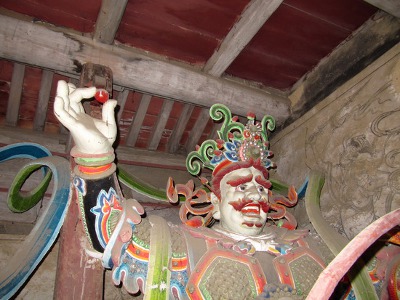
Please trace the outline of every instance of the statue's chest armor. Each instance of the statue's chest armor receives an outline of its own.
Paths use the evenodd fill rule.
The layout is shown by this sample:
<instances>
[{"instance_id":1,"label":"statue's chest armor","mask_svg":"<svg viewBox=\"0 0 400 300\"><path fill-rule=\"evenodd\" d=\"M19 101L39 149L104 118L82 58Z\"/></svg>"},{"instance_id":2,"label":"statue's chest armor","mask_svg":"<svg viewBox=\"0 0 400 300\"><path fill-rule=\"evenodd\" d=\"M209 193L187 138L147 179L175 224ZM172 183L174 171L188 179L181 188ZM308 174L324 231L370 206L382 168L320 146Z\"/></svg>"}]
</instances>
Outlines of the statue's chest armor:
<instances>
[{"instance_id":1,"label":"statue's chest armor","mask_svg":"<svg viewBox=\"0 0 400 300\"><path fill-rule=\"evenodd\" d=\"M188 256L190 263L190 276L186 288L186 292L190 299L254 299L257 295L261 293L266 281L264 273L258 260L254 256L246 255L232 249L232 240L228 240L214 231L206 229L183 230L188 246Z\"/></svg>"},{"instance_id":2,"label":"statue's chest armor","mask_svg":"<svg viewBox=\"0 0 400 300\"><path fill-rule=\"evenodd\" d=\"M208 249L206 253L200 259L192 270L187 284L186 291L191 299L254 299L257 295L261 293L263 288L266 283L266 279L264 273L258 260L251 256L241 254L233 250L224 248L220 246L215 246Z\"/></svg>"},{"instance_id":3,"label":"statue's chest armor","mask_svg":"<svg viewBox=\"0 0 400 300\"><path fill-rule=\"evenodd\" d=\"M186 291L190 299L253 299L262 292L265 285L269 283L281 283L290 285L302 293L308 292L324 267L323 261L312 251L306 247L295 248L286 255L274 256L266 252L258 252L251 254L245 254L238 247L232 246L229 241L216 237L213 232L202 232L202 238L197 231L195 235L186 233L186 238L194 243L187 243L196 246L188 248L188 255L190 263L190 276L186 287Z\"/></svg>"}]
</instances>

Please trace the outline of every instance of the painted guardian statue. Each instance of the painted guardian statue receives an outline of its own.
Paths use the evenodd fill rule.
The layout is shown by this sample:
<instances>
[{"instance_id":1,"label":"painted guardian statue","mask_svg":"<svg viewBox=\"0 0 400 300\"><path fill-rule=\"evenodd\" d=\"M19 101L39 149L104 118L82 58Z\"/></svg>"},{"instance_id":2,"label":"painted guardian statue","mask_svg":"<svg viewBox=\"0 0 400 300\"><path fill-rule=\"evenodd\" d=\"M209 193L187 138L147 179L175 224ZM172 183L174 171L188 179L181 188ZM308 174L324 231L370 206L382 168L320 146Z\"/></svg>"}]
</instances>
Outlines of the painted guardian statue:
<instances>
[{"instance_id":1,"label":"painted guardian statue","mask_svg":"<svg viewBox=\"0 0 400 300\"><path fill-rule=\"evenodd\" d=\"M185 184L175 184L171 178L167 184L167 196L172 203L184 198L180 208L181 224L171 224L157 216L142 217L144 210L136 200L124 198L117 179L114 152L112 146L116 138L117 128L114 116L115 100L108 100L102 107L102 119L95 119L85 114L81 103L82 99L94 97L96 88L78 89L60 80L54 105L54 112L61 123L70 130L75 143L71 153L76 163L73 181L79 201L83 223L90 245L89 253L102 261L104 267L112 270L112 278L116 285L122 284L129 293L143 292L145 299L304 299L331 258L326 253L326 248L305 230L297 230L296 220L285 208L297 204L297 192L292 186L286 196L275 194L267 171L273 167L267 132L274 129L274 119L267 115L258 123L253 114L249 114L245 125L232 117L228 108L222 105L213 105L210 111L210 117L223 122L217 140L208 140L188 155L186 163L188 171L193 175L200 175L205 188L195 189L192 180ZM204 168L209 169L207 175L201 174Z\"/></svg>"}]
</instances>

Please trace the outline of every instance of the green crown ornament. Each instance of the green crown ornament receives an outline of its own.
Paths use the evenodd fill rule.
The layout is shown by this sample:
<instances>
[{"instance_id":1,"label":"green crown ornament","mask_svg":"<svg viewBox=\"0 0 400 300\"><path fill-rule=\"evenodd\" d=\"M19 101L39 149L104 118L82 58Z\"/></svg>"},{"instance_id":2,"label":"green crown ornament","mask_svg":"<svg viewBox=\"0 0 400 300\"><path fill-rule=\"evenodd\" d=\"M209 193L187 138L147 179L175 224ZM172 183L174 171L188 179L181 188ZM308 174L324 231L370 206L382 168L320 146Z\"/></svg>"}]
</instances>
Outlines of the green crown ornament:
<instances>
[{"instance_id":1,"label":"green crown ornament","mask_svg":"<svg viewBox=\"0 0 400 300\"><path fill-rule=\"evenodd\" d=\"M219 139L215 140L206 140L200 146L196 146L196 150L189 153L186 160L186 166L188 171L193 175L199 175L204 168L208 168L215 174L223 167L229 164L242 161L256 160L260 160L261 164L268 169L275 166L270 158L274 154L269 150L268 131L275 130L275 121L273 117L268 115L264 116L261 122L256 122L254 113L248 113L246 126L238 121L238 117L232 117L231 111L224 104L214 104L210 109L210 115L213 120L218 121L223 120L223 124L218 132Z\"/></svg>"}]
</instances>

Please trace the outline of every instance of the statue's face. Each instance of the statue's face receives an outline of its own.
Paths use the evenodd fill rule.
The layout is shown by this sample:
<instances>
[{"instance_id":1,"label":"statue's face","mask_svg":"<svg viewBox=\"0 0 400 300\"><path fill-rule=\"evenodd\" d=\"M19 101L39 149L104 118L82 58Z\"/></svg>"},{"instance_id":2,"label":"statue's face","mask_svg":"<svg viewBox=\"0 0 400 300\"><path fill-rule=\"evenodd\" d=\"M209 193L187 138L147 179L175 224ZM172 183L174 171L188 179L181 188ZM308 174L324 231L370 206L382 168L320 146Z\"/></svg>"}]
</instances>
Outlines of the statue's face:
<instances>
[{"instance_id":1,"label":"statue's face","mask_svg":"<svg viewBox=\"0 0 400 300\"><path fill-rule=\"evenodd\" d=\"M220 225L225 229L237 233L248 235L256 235L261 233L267 219L267 213L269 209L268 198L268 190L269 184L261 172L253 167L235 170L229 173L222 179L220 184L221 192L221 201L218 203L214 203L214 217L220 220Z\"/></svg>"}]
</instances>

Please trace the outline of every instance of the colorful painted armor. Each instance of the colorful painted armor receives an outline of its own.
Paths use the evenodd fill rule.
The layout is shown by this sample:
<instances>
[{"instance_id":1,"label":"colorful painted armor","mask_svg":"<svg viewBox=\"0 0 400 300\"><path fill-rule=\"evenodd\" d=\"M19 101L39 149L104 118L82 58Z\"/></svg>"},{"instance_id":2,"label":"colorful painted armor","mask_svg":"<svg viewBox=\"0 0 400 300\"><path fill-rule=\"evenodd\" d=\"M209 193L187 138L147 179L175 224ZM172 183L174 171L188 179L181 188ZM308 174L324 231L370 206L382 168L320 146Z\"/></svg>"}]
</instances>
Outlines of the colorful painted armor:
<instances>
[{"instance_id":1,"label":"colorful painted armor","mask_svg":"<svg viewBox=\"0 0 400 300\"><path fill-rule=\"evenodd\" d=\"M217 299L224 295L229 299L253 299L262 292L268 283L282 283L293 287L298 293L306 294L326 264L318 255L310 249L304 236L308 233L302 231L298 233L271 225L265 228L268 233L252 238L228 234L205 227L193 228L183 224L179 225L169 224L162 218L150 215L137 223L131 219L135 214L133 207L139 205L130 199L122 200L115 182L115 174L92 181L75 176L74 181L82 209L86 211L85 215L87 232L93 246L102 258L104 267L113 269L113 280L116 285L122 284L131 293L136 293L140 290L146 293L164 293L173 299ZM91 199L97 199L90 209L87 205ZM131 230L126 236L126 228L127 224ZM262 247L263 251L257 251L255 247ZM90 188L92 194L87 193ZM93 197L93 192L98 196Z\"/></svg>"},{"instance_id":2,"label":"colorful painted armor","mask_svg":"<svg viewBox=\"0 0 400 300\"><path fill-rule=\"evenodd\" d=\"M101 259L104 267L113 270L112 278L116 285L122 284L131 294L142 290L146 299L276 299L283 297L294 299L303 298L312 287L328 260L323 244L315 242L307 231L296 230L296 220L284 207L297 204L297 194L293 187L289 189L287 198L271 193L274 188L268 178L268 169L274 166L269 149L267 130L273 130L275 122L271 116L265 116L261 122L255 122L255 114L249 114L247 125L240 124L225 106L215 105L211 108L210 115L215 120L224 120L217 140L208 140L189 154L186 163L188 171L193 175L199 175L202 167L212 169L211 181L200 178L206 189L195 189L192 182L174 185L172 179L168 183L166 194L170 201L177 202L180 194L186 197L180 208L181 225L169 224L162 218L152 215L142 218L143 208L136 200L123 198L115 172L114 157L111 145L115 141L116 127L113 110L116 104L114 100L107 101L103 108L102 120L92 120L86 115L80 102L81 98L94 96L95 89L76 89L60 81L54 106L56 116L72 133L77 144L71 153L76 162L74 182L84 227L90 242L87 252L94 257ZM399 263L390 266L393 273L380 273L374 268L380 282L387 280L381 276L388 276L396 281L386 288L394 295L399 292L390 289L397 284ZM219 220L219 224L210 227L215 220ZM87 131L86 137L77 128Z\"/></svg>"}]
</instances>

